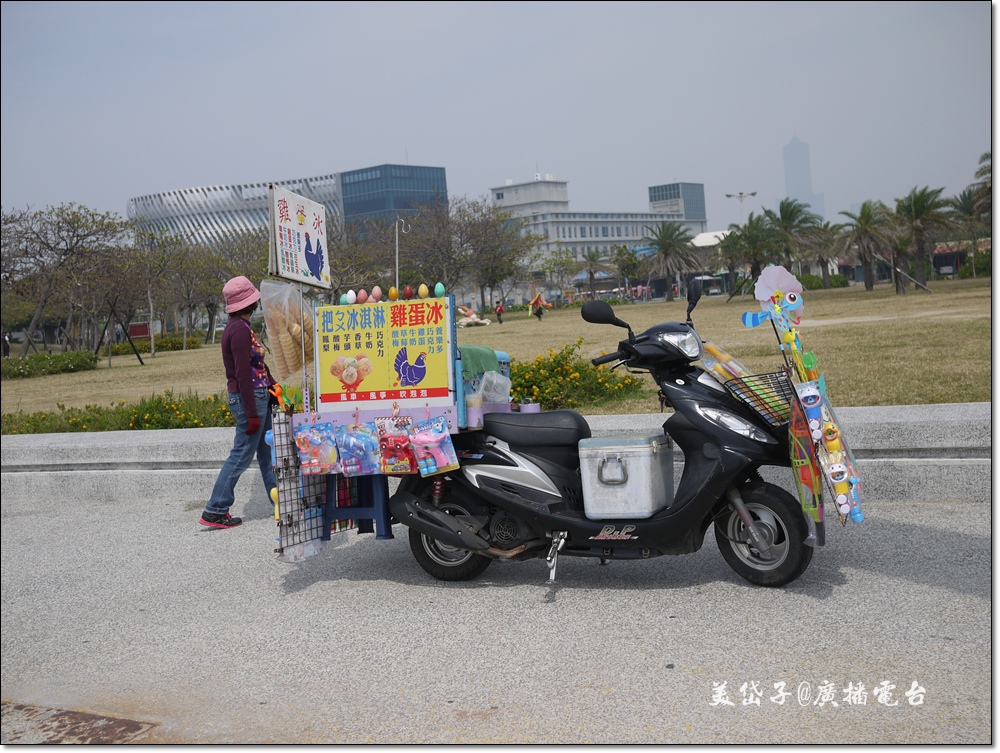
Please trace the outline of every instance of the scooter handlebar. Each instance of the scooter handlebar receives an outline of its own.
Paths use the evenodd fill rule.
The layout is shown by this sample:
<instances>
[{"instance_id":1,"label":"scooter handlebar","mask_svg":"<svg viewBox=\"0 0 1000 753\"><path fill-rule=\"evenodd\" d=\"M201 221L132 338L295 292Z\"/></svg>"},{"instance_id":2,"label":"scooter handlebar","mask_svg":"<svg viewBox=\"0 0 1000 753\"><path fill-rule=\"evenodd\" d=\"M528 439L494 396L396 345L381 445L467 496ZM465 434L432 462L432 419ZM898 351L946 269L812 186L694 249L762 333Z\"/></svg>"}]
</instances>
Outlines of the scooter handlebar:
<instances>
[{"instance_id":1,"label":"scooter handlebar","mask_svg":"<svg viewBox=\"0 0 1000 753\"><path fill-rule=\"evenodd\" d=\"M600 356L592 359L592 364L596 366L612 362L618 360L620 360L624 357L620 350L616 352Z\"/></svg>"}]
</instances>

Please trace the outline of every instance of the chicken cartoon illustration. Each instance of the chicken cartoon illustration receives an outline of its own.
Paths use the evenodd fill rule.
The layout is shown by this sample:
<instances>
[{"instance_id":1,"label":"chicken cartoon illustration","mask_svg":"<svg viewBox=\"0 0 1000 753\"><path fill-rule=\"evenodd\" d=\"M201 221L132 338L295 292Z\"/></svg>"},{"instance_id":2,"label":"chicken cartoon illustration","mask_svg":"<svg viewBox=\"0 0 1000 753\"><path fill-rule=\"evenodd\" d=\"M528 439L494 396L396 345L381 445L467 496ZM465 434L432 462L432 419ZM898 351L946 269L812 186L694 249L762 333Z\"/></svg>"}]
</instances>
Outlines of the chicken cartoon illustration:
<instances>
[{"instance_id":1,"label":"chicken cartoon illustration","mask_svg":"<svg viewBox=\"0 0 1000 753\"><path fill-rule=\"evenodd\" d=\"M423 380L426 374L426 353L422 352L418 355L413 364L409 364L406 347L399 349L394 362L394 367L399 377L399 385L405 387L417 385Z\"/></svg>"},{"instance_id":2,"label":"chicken cartoon illustration","mask_svg":"<svg viewBox=\"0 0 1000 753\"><path fill-rule=\"evenodd\" d=\"M360 384L372 371L373 365L370 359L362 353L355 357L338 357L330 367L331 374L339 379L346 392L356 392Z\"/></svg>"},{"instance_id":3,"label":"chicken cartoon illustration","mask_svg":"<svg viewBox=\"0 0 1000 753\"><path fill-rule=\"evenodd\" d=\"M322 275L324 264L323 248L319 238L316 239L315 250L313 250L309 233L305 233L305 247L304 252L306 265L311 274L318 280L323 280Z\"/></svg>"}]
</instances>

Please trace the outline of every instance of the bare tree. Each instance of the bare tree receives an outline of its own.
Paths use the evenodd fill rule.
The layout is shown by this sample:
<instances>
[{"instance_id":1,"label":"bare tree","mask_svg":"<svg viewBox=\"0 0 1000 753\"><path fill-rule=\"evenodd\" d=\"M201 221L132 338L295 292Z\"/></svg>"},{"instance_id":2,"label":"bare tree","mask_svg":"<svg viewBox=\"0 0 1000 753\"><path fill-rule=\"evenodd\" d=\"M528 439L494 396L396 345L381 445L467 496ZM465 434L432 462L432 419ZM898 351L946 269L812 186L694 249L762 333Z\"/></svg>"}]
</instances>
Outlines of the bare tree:
<instances>
[{"instance_id":1,"label":"bare tree","mask_svg":"<svg viewBox=\"0 0 1000 753\"><path fill-rule=\"evenodd\" d=\"M34 302L34 310L20 355L26 356L46 307L69 277L69 269L75 265L85 265L87 259L119 245L127 230L127 223L115 213L100 213L72 203L33 212L27 211L17 216L17 228L7 226L16 218L4 214L4 233L13 232L10 244L4 239L4 279L10 275L11 284L22 295Z\"/></svg>"}]
</instances>

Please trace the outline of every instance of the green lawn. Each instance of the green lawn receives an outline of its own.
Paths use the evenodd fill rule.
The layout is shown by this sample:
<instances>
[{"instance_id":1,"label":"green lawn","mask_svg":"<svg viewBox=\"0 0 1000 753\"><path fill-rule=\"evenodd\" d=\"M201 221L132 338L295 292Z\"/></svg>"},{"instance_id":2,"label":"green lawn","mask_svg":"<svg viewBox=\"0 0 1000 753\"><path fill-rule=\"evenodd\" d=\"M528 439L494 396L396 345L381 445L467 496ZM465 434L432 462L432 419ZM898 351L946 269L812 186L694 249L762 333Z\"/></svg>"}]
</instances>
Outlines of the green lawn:
<instances>
[{"instance_id":1,"label":"green lawn","mask_svg":"<svg viewBox=\"0 0 1000 753\"><path fill-rule=\"evenodd\" d=\"M804 321L799 329L804 348L815 352L835 406L884 405L991 401L992 301L990 280L931 282L932 293L911 290L900 298L885 284L869 294L861 287L805 293ZM133 402L168 389L179 395L192 391L205 396L227 389L218 345L185 352L160 353L141 367L135 357L115 356L109 366L106 356L97 371L5 381L0 396L3 412L53 410L60 404L68 407ZM589 358L615 349L625 330L583 322L578 308L552 309L539 322L525 311L504 315L504 325L459 329L458 343L484 345L507 352L514 359L525 360L583 337L582 354ZM704 297L692 316L698 332L758 372L776 371L782 362L773 332L767 324L751 331L740 323L741 312L760 309L755 300L719 297ZM658 322L684 319L686 300L617 306L616 312L638 332ZM659 409L652 383L643 395L613 404L582 409L584 413L654 412Z\"/></svg>"}]
</instances>

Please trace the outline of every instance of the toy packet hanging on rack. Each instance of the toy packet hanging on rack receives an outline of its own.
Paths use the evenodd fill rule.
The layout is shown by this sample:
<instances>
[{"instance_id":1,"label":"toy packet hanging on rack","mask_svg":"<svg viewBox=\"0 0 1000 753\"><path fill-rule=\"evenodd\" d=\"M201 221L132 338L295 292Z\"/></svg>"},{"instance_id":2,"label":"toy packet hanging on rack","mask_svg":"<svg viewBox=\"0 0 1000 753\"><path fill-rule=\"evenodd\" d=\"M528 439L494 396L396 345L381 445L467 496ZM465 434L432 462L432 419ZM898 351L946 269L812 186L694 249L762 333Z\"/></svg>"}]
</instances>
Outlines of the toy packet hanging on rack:
<instances>
[{"instance_id":1,"label":"toy packet hanging on rack","mask_svg":"<svg viewBox=\"0 0 1000 753\"><path fill-rule=\"evenodd\" d=\"M416 455L419 472L424 477L458 469L460 467L445 417L438 417L421 422L410 427L410 439Z\"/></svg>"},{"instance_id":2,"label":"toy packet hanging on rack","mask_svg":"<svg viewBox=\"0 0 1000 753\"><path fill-rule=\"evenodd\" d=\"M329 422L314 424L306 424L292 428L299 456L301 472L303 476L333 473L339 473L341 469L338 457L336 438L333 424Z\"/></svg>"},{"instance_id":3,"label":"toy packet hanging on rack","mask_svg":"<svg viewBox=\"0 0 1000 753\"><path fill-rule=\"evenodd\" d=\"M378 431L382 472L386 474L414 474L418 472L417 461L410 439L409 427L413 419L409 416L397 416L388 418L379 418L375 420Z\"/></svg>"},{"instance_id":4,"label":"toy packet hanging on rack","mask_svg":"<svg viewBox=\"0 0 1000 753\"><path fill-rule=\"evenodd\" d=\"M336 436L337 446L340 453L341 472L346 476L371 475L381 473L381 458L378 439L378 430L374 422L367 422L336 426Z\"/></svg>"}]
</instances>

